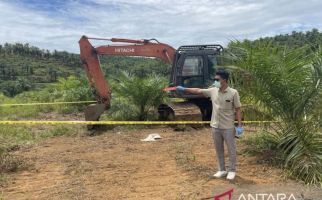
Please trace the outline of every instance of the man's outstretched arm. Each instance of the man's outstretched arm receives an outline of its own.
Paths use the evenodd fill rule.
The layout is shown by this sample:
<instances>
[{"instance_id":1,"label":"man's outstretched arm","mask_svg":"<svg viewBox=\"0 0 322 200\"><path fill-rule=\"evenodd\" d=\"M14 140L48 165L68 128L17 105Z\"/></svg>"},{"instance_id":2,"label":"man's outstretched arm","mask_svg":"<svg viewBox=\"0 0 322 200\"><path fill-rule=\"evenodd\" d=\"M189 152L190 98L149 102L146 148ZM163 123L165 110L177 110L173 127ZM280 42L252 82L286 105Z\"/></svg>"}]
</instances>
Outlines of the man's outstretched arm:
<instances>
[{"instance_id":1,"label":"man's outstretched arm","mask_svg":"<svg viewBox=\"0 0 322 200\"><path fill-rule=\"evenodd\" d=\"M203 95L202 90L201 88L188 88L180 86L177 86L176 90L180 92L188 93L192 94Z\"/></svg>"}]
</instances>

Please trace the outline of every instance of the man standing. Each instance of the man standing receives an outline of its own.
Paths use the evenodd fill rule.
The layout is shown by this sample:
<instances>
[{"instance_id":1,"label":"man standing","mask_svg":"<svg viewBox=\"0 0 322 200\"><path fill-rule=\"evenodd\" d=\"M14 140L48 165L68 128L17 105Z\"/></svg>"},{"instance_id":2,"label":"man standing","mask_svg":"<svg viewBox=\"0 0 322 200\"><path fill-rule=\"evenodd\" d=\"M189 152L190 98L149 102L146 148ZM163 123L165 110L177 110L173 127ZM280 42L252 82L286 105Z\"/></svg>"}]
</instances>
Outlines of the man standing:
<instances>
[{"instance_id":1,"label":"man standing","mask_svg":"<svg viewBox=\"0 0 322 200\"><path fill-rule=\"evenodd\" d=\"M218 178L223 177L227 175L227 179L232 180L235 178L236 172L236 154L235 133L241 134L243 130L241 122L241 112L240 108L241 106L240 99L238 91L228 86L229 73L223 69L218 69L215 76L215 81L212 87L207 89L193 88L186 88L181 86L177 86L176 89L179 92L183 92L202 95L206 97L210 97L212 102L212 113L211 120L212 134L215 146L216 153L218 162L218 170L213 176ZM225 168L224 151L224 140L228 148L229 158L229 168L228 175ZM238 126L235 130L234 122L236 117L238 122Z\"/></svg>"}]
</instances>

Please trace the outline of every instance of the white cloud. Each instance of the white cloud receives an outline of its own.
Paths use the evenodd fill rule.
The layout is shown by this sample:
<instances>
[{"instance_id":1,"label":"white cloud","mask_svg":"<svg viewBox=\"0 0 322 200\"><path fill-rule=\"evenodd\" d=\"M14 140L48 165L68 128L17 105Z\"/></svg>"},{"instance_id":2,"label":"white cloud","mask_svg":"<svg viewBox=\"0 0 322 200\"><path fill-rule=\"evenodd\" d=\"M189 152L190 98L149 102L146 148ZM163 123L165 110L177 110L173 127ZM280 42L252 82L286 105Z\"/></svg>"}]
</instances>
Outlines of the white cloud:
<instances>
[{"instance_id":1,"label":"white cloud","mask_svg":"<svg viewBox=\"0 0 322 200\"><path fill-rule=\"evenodd\" d=\"M232 39L254 38L300 30L309 30L314 27L321 29L322 9L322 2L317 0L302 1L298 0L283 0L279 1L269 0L256 1L252 0L198 0L184 0L180 1L166 0L93 0L92 4L88 1L66 1L63 7L56 10L45 10L40 6L29 7L6 1L0 2L0 22L1 26L0 37L1 43L8 42L25 42L50 50L57 49L78 52L78 41L82 34L99 37L121 37L134 39L153 38L176 47L187 44L212 43L218 43L225 44Z\"/></svg>"}]
</instances>

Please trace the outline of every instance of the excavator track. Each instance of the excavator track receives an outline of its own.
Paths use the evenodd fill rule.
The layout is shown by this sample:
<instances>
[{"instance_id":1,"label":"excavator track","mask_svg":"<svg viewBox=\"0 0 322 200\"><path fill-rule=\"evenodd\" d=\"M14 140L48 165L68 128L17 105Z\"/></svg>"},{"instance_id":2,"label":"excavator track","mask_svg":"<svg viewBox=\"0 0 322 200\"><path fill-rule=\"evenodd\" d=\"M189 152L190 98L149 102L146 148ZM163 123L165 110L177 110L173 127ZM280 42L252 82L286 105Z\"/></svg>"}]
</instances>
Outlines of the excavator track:
<instances>
[{"instance_id":1,"label":"excavator track","mask_svg":"<svg viewBox=\"0 0 322 200\"><path fill-rule=\"evenodd\" d=\"M202 121L203 119L203 113L202 113L200 108L195 104L191 102L173 102L166 104L162 104L158 107L159 119L159 120L166 121ZM172 125L170 126L176 130L184 130L188 127L191 127L197 129L201 128L205 126L205 124L194 124L190 125Z\"/></svg>"},{"instance_id":2,"label":"excavator track","mask_svg":"<svg viewBox=\"0 0 322 200\"><path fill-rule=\"evenodd\" d=\"M159 118L160 120L179 121L201 121L202 119L202 114L200 108L196 105L190 102L172 102L168 104L161 104L158 108Z\"/></svg>"}]
</instances>

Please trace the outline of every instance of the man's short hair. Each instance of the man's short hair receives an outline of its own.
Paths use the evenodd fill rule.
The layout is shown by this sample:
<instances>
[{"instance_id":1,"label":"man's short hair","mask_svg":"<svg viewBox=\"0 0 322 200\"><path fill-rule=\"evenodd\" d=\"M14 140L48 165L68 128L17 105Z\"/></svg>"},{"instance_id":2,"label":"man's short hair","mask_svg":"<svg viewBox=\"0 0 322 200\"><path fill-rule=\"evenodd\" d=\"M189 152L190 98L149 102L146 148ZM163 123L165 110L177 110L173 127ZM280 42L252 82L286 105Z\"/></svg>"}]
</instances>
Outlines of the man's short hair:
<instances>
[{"instance_id":1,"label":"man's short hair","mask_svg":"<svg viewBox=\"0 0 322 200\"><path fill-rule=\"evenodd\" d=\"M216 71L216 75L218 75L223 79L228 81L229 77L229 73L224 69L219 69Z\"/></svg>"}]
</instances>

